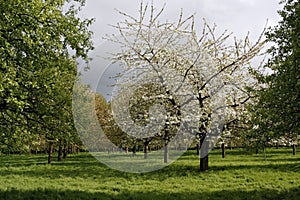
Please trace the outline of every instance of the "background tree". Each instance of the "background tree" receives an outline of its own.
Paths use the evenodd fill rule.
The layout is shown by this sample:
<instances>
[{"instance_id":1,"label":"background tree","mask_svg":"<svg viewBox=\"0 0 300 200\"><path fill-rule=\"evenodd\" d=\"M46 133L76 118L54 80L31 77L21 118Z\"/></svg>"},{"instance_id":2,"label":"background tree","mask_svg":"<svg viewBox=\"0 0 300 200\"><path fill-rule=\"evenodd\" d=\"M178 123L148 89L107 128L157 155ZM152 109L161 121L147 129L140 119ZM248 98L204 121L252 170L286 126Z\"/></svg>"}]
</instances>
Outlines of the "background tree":
<instances>
[{"instance_id":1,"label":"background tree","mask_svg":"<svg viewBox=\"0 0 300 200\"><path fill-rule=\"evenodd\" d=\"M263 70L270 73L262 73L260 70L255 72L262 87L257 91L258 99L250 109L251 115L251 119L249 123L250 127L249 138L251 138L255 141L271 141L272 139L289 138L293 140L293 142L297 142L300 129L299 120L300 122L300 83L299 79L300 75L299 61L300 55L300 45L299 41L300 37L300 3L296 0L285 0L280 2L285 4L283 10L279 11L279 13L282 18L278 25L268 30L266 34L267 40L273 45L268 50L270 57Z\"/></svg>"},{"instance_id":2,"label":"background tree","mask_svg":"<svg viewBox=\"0 0 300 200\"><path fill-rule=\"evenodd\" d=\"M131 138L128 136L119 128L114 120L113 116L111 112L111 106L109 102L107 102L105 98L100 94L96 93L95 96L95 111L100 125L108 139L115 145L120 148L122 148L127 151L129 146L128 142Z\"/></svg>"},{"instance_id":3,"label":"background tree","mask_svg":"<svg viewBox=\"0 0 300 200\"><path fill-rule=\"evenodd\" d=\"M58 142L65 143L76 141L75 131L71 113L72 89L75 78L77 74L76 59L81 58L87 61L88 59L87 53L93 47L90 39L91 33L87 28L93 21L86 19L82 20L77 17L77 13L84 4L84 0L74 0L42 1L38 0L28 1L15 0L17 1L0 1L0 8L1 12L0 23L0 55L1 59L0 68L0 132L2 145L7 147L12 146L18 146L18 144L25 144L36 136L45 138L51 150L53 144ZM17 141L10 141L15 137Z\"/></svg>"},{"instance_id":4,"label":"background tree","mask_svg":"<svg viewBox=\"0 0 300 200\"><path fill-rule=\"evenodd\" d=\"M164 162L167 163L168 161L168 144L176 134L178 132L180 117L180 108L177 98L165 98L169 90L156 83L148 84L140 85L140 89L134 92L131 98L130 105L130 114L135 123L145 126L150 123L151 117L159 118L152 113L150 113L152 109L161 109L155 105L163 106L165 110L165 121L164 126L162 130L150 136L142 137L144 136L138 137L143 141L144 145L144 150L145 158L149 157L148 156L148 149L150 143L159 143L163 144L164 148Z\"/></svg>"}]
</instances>

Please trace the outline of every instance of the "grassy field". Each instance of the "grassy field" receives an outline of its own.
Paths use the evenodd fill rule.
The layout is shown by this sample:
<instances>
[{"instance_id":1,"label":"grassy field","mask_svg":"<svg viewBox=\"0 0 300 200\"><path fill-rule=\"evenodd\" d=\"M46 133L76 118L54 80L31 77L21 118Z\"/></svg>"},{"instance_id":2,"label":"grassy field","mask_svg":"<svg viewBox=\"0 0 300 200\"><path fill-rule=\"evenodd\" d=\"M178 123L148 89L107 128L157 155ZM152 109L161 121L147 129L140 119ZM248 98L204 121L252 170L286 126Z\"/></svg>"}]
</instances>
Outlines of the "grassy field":
<instances>
[{"instance_id":1,"label":"grassy field","mask_svg":"<svg viewBox=\"0 0 300 200\"><path fill-rule=\"evenodd\" d=\"M62 162L55 162L51 165L46 165L46 155L22 155L0 156L0 199L123 199L152 199L156 200L163 199L228 199L232 200L237 199L300 199L300 154L293 156L290 149L267 149L267 161L261 153L257 155L241 150L227 150L227 157L222 159L220 150L215 150L210 153L210 170L204 173L198 173L198 157L191 152L187 153L174 163L158 171L141 174L135 174L120 172L109 168L100 163L87 153L72 155L66 160Z\"/></svg>"}]
</instances>

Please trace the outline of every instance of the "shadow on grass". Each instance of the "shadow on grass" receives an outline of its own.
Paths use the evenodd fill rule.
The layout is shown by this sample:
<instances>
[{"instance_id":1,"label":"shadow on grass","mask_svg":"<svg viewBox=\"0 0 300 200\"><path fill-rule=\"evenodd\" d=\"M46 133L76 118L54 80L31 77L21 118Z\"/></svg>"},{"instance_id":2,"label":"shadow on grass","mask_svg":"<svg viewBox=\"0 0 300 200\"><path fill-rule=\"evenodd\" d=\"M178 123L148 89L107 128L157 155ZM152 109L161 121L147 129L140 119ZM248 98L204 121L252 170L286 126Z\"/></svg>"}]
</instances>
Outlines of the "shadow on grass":
<instances>
[{"instance_id":1,"label":"shadow on grass","mask_svg":"<svg viewBox=\"0 0 300 200\"><path fill-rule=\"evenodd\" d=\"M72 199L91 200L89 199L109 200L113 199L117 200L132 200L136 199L151 200L157 200L174 199L178 200L185 199L193 200L204 199L224 200L228 199L233 200L254 200L293 199L299 199L300 195L300 188L295 188L281 192L274 190L266 189L249 191L231 190L225 190L213 192L209 192L201 191L201 188L199 188L199 192L185 192L181 193L177 192L168 193L159 191L159 187L156 191L142 192L121 191L119 190L112 191L108 194L100 191L92 193L91 192L68 190L49 190L39 189L26 191L22 191L13 189L6 191L0 191L0 199L12 200L25 199L31 200L40 199L48 200L61 199L65 200Z\"/></svg>"},{"instance_id":2,"label":"shadow on grass","mask_svg":"<svg viewBox=\"0 0 300 200\"><path fill-rule=\"evenodd\" d=\"M222 171L226 170L227 171L236 170L251 169L255 169L256 171L269 170L273 171L274 173L279 171L284 172L300 172L300 164L298 163L288 164L284 163L280 164L275 163L273 164L254 165L249 164L245 165L238 165L212 166L211 165L210 170L217 171Z\"/></svg>"},{"instance_id":3,"label":"shadow on grass","mask_svg":"<svg viewBox=\"0 0 300 200\"><path fill-rule=\"evenodd\" d=\"M218 166L211 166L207 172L201 173L199 171L199 166L191 166L171 165L167 167L160 170L149 173L135 174L117 171L103 166L98 167L92 166L88 167L68 168L60 169L62 168L54 168L47 170L43 169L39 169L24 171L16 171L12 172L8 171L2 171L0 174L3 176L12 174L17 175L40 178L40 177L54 179L58 179L66 177L73 178L84 178L91 179L100 180L104 182L111 179L115 177L122 178L128 181L133 181L137 178L142 178L146 180L153 180L164 181L170 178L174 178L193 177L196 179L200 177L204 177L212 175L216 172L221 171L233 172L236 170L250 170L254 169L256 171L268 171L276 173L280 171L285 172L300 172L300 166L296 164L290 164L274 165L258 165Z\"/></svg>"},{"instance_id":4,"label":"shadow on grass","mask_svg":"<svg viewBox=\"0 0 300 200\"><path fill-rule=\"evenodd\" d=\"M30 155L24 154L26 155L1 155L0 158L0 167L6 166L17 167L25 166L38 165L42 165L46 164L47 160L47 156L46 154L34 155Z\"/></svg>"},{"instance_id":5,"label":"shadow on grass","mask_svg":"<svg viewBox=\"0 0 300 200\"><path fill-rule=\"evenodd\" d=\"M129 180L134 179L136 177L142 176L146 178L154 179L162 181L171 177L176 177L195 176L195 178L204 174L199 172L199 166L197 165L182 164L181 162L176 162L162 169L150 173L138 174L133 174L110 169L89 154L84 153L84 154L71 155L66 161L60 162L55 162L50 166L46 164L46 160L43 162L40 161L46 158L45 156L14 156L3 158L1 158L0 167L5 167L0 173L2 176L14 174L15 175L23 175L31 177L39 177L54 178L67 177L74 178L78 177L87 178L100 178L103 180L113 177L120 177ZM300 172L300 162L299 158L287 158L281 160L285 163L275 162L269 162L260 164L254 163L249 163L241 162L240 164L235 160L229 161L233 164L228 165L228 163L221 166L211 165L207 173L212 173L218 171L227 171L242 170L246 169L260 171L264 170L290 172ZM21 170L10 170L10 167L18 167L22 166ZM183 156L180 160L190 159L190 157ZM278 158L276 161L280 161Z\"/></svg>"}]
</instances>

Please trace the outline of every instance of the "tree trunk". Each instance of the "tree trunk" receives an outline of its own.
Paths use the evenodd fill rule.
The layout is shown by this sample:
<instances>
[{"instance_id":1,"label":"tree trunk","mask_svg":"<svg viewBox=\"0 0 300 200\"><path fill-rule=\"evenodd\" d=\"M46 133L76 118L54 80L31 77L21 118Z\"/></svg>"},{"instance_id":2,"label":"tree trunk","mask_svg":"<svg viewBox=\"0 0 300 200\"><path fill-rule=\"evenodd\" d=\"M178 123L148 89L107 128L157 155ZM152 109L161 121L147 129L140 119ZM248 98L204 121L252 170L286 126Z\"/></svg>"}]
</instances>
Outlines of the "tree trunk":
<instances>
[{"instance_id":1,"label":"tree trunk","mask_svg":"<svg viewBox=\"0 0 300 200\"><path fill-rule=\"evenodd\" d=\"M296 155L296 145L294 144L292 145L293 151L293 155Z\"/></svg>"},{"instance_id":2,"label":"tree trunk","mask_svg":"<svg viewBox=\"0 0 300 200\"><path fill-rule=\"evenodd\" d=\"M200 170L201 172L209 170L208 169L208 153L206 156L202 157L200 157Z\"/></svg>"},{"instance_id":3,"label":"tree trunk","mask_svg":"<svg viewBox=\"0 0 300 200\"><path fill-rule=\"evenodd\" d=\"M149 142L147 141L145 142L144 143L144 159L148 159L148 152Z\"/></svg>"},{"instance_id":4,"label":"tree trunk","mask_svg":"<svg viewBox=\"0 0 300 200\"><path fill-rule=\"evenodd\" d=\"M63 151L63 159L66 159L67 157L68 152L68 148L66 144L64 144Z\"/></svg>"},{"instance_id":5,"label":"tree trunk","mask_svg":"<svg viewBox=\"0 0 300 200\"><path fill-rule=\"evenodd\" d=\"M51 164L52 160L53 147L53 143L51 142L49 142L48 158L48 164Z\"/></svg>"},{"instance_id":6,"label":"tree trunk","mask_svg":"<svg viewBox=\"0 0 300 200\"><path fill-rule=\"evenodd\" d=\"M199 140L196 145L196 155L199 156L200 154L200 147Z\"/></svg>"},{"instance_id":7,"label":"tree trunk","mask_svg":"<svg viewBox=\"0 0 300 200\"><path fill-rule=\"evenodd\" d=\"M59 144L58 155L58 161L62 161L63 159L62 160L63 152L63 148L60 140Z\"/></svg>"},{"instance_id":8,"label":"tree trunk","mask_svg":"<svg viewBox=\"0 0 300 200\"><path fill-rule=\"evenodd\" d=\"M225 143L222 143L222 147L221 145L222 151L222 158L225 158Z\"/></svg>"},{"instance_id":9,"label":"tree trunk","mask_svg":"<svg viewBox=\"0 0 300 200\"><path fill-rule=\"evenodd\" d=\"M168 143L166 142L164 146L164 163L168 163L169 155Z\"/></svg>"},{"instance_id":10,"label":"tree trunk","mask_svg":"<svg viewBox=\"0 0 300 200\"><path fill-rule=\"evenodd\" d=\"M206 133L200 140L200 149L201 147L200 152L200 172L207 171L208 169L208 153L209 143L206 139L205 141L206 135Z\"/></svg>"},{"instance_id":11,"label":"tree trunk","mask_svg":"<svg viewBox=\"0 0 300 200\"><path fill-rule=\"evenodd\" d=\"M132 151L132 157L135 157L136 155L136 146L134 144Z\"/></svg>"}]
</instances>

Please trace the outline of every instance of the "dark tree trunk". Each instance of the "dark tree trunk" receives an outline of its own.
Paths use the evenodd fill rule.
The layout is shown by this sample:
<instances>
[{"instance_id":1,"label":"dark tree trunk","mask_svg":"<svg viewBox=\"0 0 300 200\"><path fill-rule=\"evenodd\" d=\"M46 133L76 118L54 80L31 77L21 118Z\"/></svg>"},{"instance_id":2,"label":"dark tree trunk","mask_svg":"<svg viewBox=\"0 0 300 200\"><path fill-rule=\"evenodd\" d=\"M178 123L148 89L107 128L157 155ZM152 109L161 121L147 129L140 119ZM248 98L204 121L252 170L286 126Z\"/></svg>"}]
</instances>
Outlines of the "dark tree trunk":
<instances>
[{"instance_id":1,"label":"dark tree trunk","mask_svg":"<svg viewBox=\"0 0 300 200\"><path fill-rule=\"evenodd\" d=\"M206 136L206 133L200 140L200 146L201 150L200 151L200 172L207 171L208 169L208 152L209 144L207 140L205 140Z\"/></svg>"},{"instance_id":2,"label":"dark tree trunk","mask_svg":"<svg viewBox=\"0 0 300 200\"><path fill-rule=\"evenodd\" d=\"M208 165L208 154L205 156L200 158L200 170L201 172L206 171L207 171L209 166Z\"/></svg>"},{"instance_id":3,"label":"dark tree trunk","mask_svg":"<svg viewBox=\"0 0 300 200\"><path fill-rule=\"evenodd\" d=\"M225 158L226 154L225 156L225 143L222 143L222 147L221 145L222 151L222 158Z\"/></svg>"},{"instance_id":4,"label":"dark tree trunk","mask_svg":"<svg viewBox=\"0 0 300 200\"><path fill-rule=\"evenodd\" d=\"M199 156L200 154L200 147L199 140L196 145L196 155Z\"/></svg>"},{"instance_id":5,"label":"dark tree trunk","mask_svg":"<svg viewBox=\"0 0 300 200\"><path fill-rule=\"evenodd\" d=\"M169 151L168 146L168 142L166 142L164 146L164 163L168 163L169 157Z\"/></svg>"},{"instance_id":6,"label":"dark tree trunk","mask_svg":"<svg viewBox=\"0 0 300 200\"><path fill-rule=\"evenodd\" d=\"M132 151L132 156L135 157L136 156L136 152L137 150L136 145L134 145Z\"/></svg>"},{"instance_id":7,"label":"dark tree trunk","mask_svg":"<svg viewBox=\"0 0 300 200\"><path fill-rule=\"evenodd\" d=\"M292 145L293 151L293 155L296 155L296 145L294 144Z\"/></svg>"},{"instance_id":8,"label":"dark tree trunk","mask_svg":"<svg viewBox=\"0 0 300 200\"><path fill-rule=\"evenodd\" d=\"M63 159L66 159L68 154L68 148L66 144L64 144L63 151Z\"/></svg>"},{"instance_id":9,"label":"dark tree trunk","mask_svg":"<svg viewBox=\"0 0 300 200\"><path fill-rule=\"evenodd\" d=\"M59 144L58 155L58 161L62 161L63 159L62 160L63 154L63 148L60 140Z\"/></svg>"},{"instance_id":10,"label":"dark tree trunk","mask_svg":"<svg viewBox=\"0 0 300 200\"><path fill-rule=\"evenodd\" d=\"M48 158L48 164L51 164L52 160L53 147L53 143L51 142L49 142Z\"/></svg>"}]
</instances>

